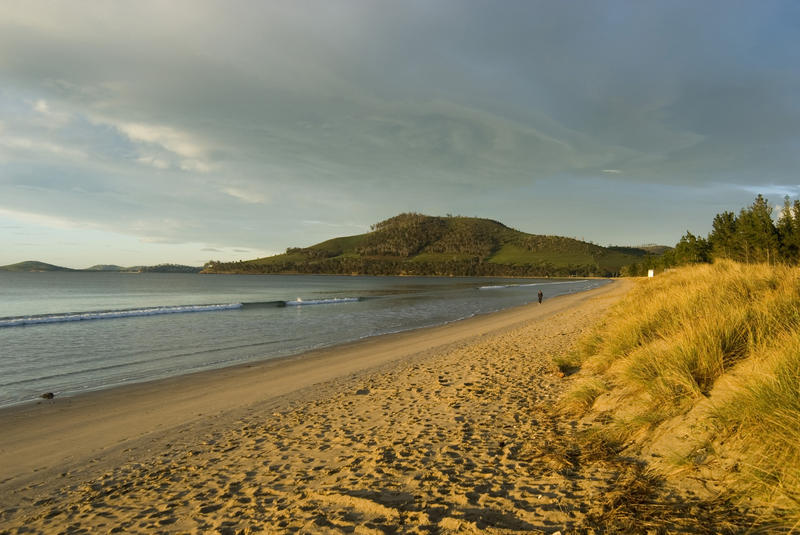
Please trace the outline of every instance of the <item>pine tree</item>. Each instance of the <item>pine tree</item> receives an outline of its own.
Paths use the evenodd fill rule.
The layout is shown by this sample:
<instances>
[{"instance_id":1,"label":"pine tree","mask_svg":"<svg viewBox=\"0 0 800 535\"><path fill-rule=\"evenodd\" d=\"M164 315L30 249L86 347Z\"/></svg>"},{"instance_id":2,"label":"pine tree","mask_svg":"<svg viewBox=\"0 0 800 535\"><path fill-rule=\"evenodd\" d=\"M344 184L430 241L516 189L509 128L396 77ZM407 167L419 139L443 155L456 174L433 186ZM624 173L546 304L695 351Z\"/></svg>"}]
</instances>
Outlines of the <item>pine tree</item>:
<instances>
[{"instance_id":1,"label":"pine tree","mask_svg":"<svg viewBox=\"0 0 800 535\"><path fill-rule=\"evenodd\" d=\"M708 240L711 247L711 253L714 258L736 258L738 253L736 243L736 233L737 223L735 213L727 211L716 215L712 223L712 231L709 235Z\"/></svg>"},{"instance_id":2,"label":"pine tree","mask_svg":"<svg viewBox=\"0 0 800 535\"><path fill-rule=\"evenodd\" d=\"M709 262L710 248L708 241L702 237L693 235L688 230L675 247L673 254L673 260L676 265L681 265L691 263Z\"/></svg>"},{"instance_id":3,"label":"pine tree","mask_svg":"<svg viewBox=\"0 0 800 535\"><path fill-rule=\"evenodd\" d=\"M779 242L777 230L772 219L772 208L760 193L748 209L742 209L736 223L736 241L744 257L739 259L748 263L764 262L769 263L776 263Z\"/></svg>"},{"instance_id":4,"label":"pine tree","mask_svg":"<svg viewBox=\"0 0 800 535\"><path fill-rule=\"evenodd\" d=\"M782 210L776 227L780 244L780 254L782 261L792 264L796 264L800 259L800 201L796 199L792 205L788 194L784 199L784 206Z\"/></svg>"}]
</instances>

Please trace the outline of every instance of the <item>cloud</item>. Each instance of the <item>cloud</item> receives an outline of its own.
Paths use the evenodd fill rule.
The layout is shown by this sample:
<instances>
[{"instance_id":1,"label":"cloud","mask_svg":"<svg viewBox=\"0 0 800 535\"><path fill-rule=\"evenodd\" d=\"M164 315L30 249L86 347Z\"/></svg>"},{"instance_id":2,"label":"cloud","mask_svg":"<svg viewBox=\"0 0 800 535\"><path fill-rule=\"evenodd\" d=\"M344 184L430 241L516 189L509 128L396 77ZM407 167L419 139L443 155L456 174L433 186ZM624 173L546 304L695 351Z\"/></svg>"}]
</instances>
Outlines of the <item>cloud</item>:
<instances>
[{"instance_id":1,"label":"cloud","mask_svg":"<svg viewBox=\"0 0 800 535\"><path fill-rule=\"evenodd\" d=\"M45 119L47 128L62 128L70 121L71 117L69 113L62 111L55 111L45 99L38 99L33 104L33 109Z\"/></svg>"},{"instance_id":2,"label":"cloud","mask_svg":"<svg viewBox=\"0 0 800 535\"><path fill-rule=\"evenodd\" d=\"M213 167L207 160L208 150L188 133L173 127L163 125L121 121L104 117L95 116L91 119L97 124L112 126L136 145L138 151L141 155L136 161L161 169L166 169L172 167L191 172L209 173ZM162 152L161 157L152 154L154 150Z\"/></svg>"},{"instance_id":3,"label":"cloud","mask_svg":"<svg viewBox=\"0 0 800 535\"><path fill-rule=\"evenodd\" d=\"M725 185L716 202L738 202L750 193L738 187L790 183L800 163L798 142L800 77L795 67L797 7L780 1L757 6L724 2L633 3L613 0L592 4L505 2L502 7L475 2L328 2L276 3L207 1L200 8L190 1L115 3L102 7L31 1L5 6L0 26L0 206L82 220L153 241L205 243L216 247L283 248L368 229L369 224L404 210L482 214L531 231L564 218L535 203L546 193L553 206L574 202L576 213L587 213L573 184L579 183L597 206L609 206L640 188L674 201L674 209L702 213L709 203L685 201L694 192ZM669 232L666 224L624 228L615 223L616 214L593 213L591 219L574 221L618 236ZM624 239L598 235L599 242ZM612 183L607 190L588 187ZM665 219L684 222L674 213Z\"/></svg>"},{"instance_id":4,"label":"cloud","mask_svg":"<svg viewBox=\"0 0 800 535\"><path fill-rule=\"evenodd\" d=\"M184 171L206 173L212 172L212 166L207 163L201 161L195 160L182 160L179 165L180 169Z\"/></svg>"},{"instance_id":5,"label":"cloud","mask_svg":"<svg viewBox=\"0 0 800 535\"><path fill-rule=\"evenodd\" d=\"M15 210L8 209L0 207L0 217L4 217L16 221L37 226L58 229L92 228L97 226L90 223L73 219Z\"/></svg>"},{"instance_id":6,"label":"cloud","mask_svg":"<svg viewBox=\"0 0 800 535\"><path fill-rule=\"evenodd\" d=\"M138 158L137 157L137 161L143 164L151 166L162 170L170 168L170 163L166 160L153 156L142 156Z\"/></svg>"},{"instance_id":7,"label":"cloud","mask_svg":"<svg viewBox=\"0 0 800 535\"><path fill-rule=\"evenodd\" d=\"M47 153L60 157L75 159L87 159L87 154L80 150L64 146L44 140L34 139L23 137L5 136L0 139L0 146L13 151L18 152L32 153L33 155Z\"/></svg>"},{"instance_id":8,"label":"cloud","mask_svg":"<svg viewBox=\"0 0 800 535\"><path fill-rule=\"evenodd\" d=\"M222 188L222 192L242 202L250 204L263 204L267 202L266 198L264 195L251 191L247 191L239 188L231 187Z\"/></svg>"},{"instance_id":9,"label":"cloud","mask_svg":"<svg viewBox=\"0 0 800 535\"><path fill-rule=\"evenodd\" d=\"M135 144L141 157L188 172L211 173L218 164L210 147L253 165L276 166L312 184L324 182L324 170L344 181L402 180L420 183L476 184L493 174L496 183L517 183L530 178L549 180L556 174L623 168L635 180L711 180L712 169L738 169L737 150L724 155L713 145L715 136L765 123L746 112L764 77L744 70L749 55L741 55L742 63L723 61L729 41L710 38L680 6L651 6L647 9L613 2L600 6L530 6L514 3L501 10L447 3L434 7L415 2L380 7L361 1L333 10L320 3L313 4L328 17L326 24L309 15L310 6L239 5L229 8L213 2L191 13L185 27L175 28L170 18L187 7L178 1L154 16L151 5L113 7L104 15L112 24L96 25L99 13L73 13L58 4L47 14L33 7L13 9L8 19L19 21L37 40L25 53L33 62L53 67L56 60L36 53L57 46L55 54L86 55L93 68L59 72L63 96L84 101ZM741 9L732 7L722 22L740 30L735 51L745 52L761 27L770 22L768 11L739 20ZM730 77L741 84L737 106L709 106L705 95L719 94ZM789 132L798 115L780 110L789 104L772 98L776 105L770 123L784 116ZM769 148L770 126L764 126L760 160L767 165L776 151ZM137 36L137 47L123 47L116 37L123 29ZM211 50L200 36L230 35ZM683 39L673 39L658 29L672 24ZM707 82L710 59L717 78ZM783 79L787 96L794 81ZM700 123L694 105L705 114ZM720 125L713 133L702 125ZM177 39L179 46L163 46Z\"/></svg>"},{"instance_id":10,"label":"cloud","mask_svg":"<svg viewBox=\"0 0 800 535\"><path fill-rule=\"evenodd\" d=\"M169 127L158 125L150 125L138 123L111 123L119 130L126 135L132 140L135 141L160 145L171 152L186 158L197 158L202 156L204 151L196 143L192 142L186 134Z\"/></svg>"}]
</instances>

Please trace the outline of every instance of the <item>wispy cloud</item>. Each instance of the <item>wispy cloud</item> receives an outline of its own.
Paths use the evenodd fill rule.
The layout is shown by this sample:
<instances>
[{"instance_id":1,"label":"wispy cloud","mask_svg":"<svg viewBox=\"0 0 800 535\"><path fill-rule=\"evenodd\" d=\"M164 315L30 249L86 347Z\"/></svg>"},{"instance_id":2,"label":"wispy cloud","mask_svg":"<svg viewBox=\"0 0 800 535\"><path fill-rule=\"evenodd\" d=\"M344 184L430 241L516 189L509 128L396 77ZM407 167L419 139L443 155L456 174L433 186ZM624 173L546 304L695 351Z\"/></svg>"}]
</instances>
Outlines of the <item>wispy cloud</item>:
<instances>
[{"instance_id":1,"label":"wispy cloud","mask_svg":"<svg viewBox=\"0 0 800 535\"><path fill-rule=\"evenodd\" d=\"M213 166L208 160L208 149L188 133L169 126L136 122L128 122L96 116L93 119L95 123L108 125L112 126L136 145L141 155L137 160L141 163L161 169L173 167L184 171L204 173L212 172ZM162 151L162 156L152 155L153 149Z\"/></svg>"},{"instance_id":2,"label":"wispy cloud","mask_svg":"<svg viewBox=\"0 0 800 535\"><path fill-rule=\"evenodd\" d=\"M118 123L112 123L115 127L134 141L160 145L171 152L186 158L199 158L203 156L204 150L185 133L176 130L170 127L158 125L151 125L139 123Z\"/></svg>"},{"instance_id":3,"label":"wispy cloud","mask_svg":"<svg viewBox=\"0 0 800 535\"><path fill-rule=\"evenodd\" d=\"M45 125L49 128L62 128L71 120L71 116L68 112L54 110L48 102L44 99L39 99L34 102L32 106L35 111L45 119Z\"/></svg>"},{"instance_id":4,"label":"wispy cloud","mask_svg":"<svg viewBox=\"0 0 800 535\"><path fill-rule=\"evenodd\" d=\"M267 201L267 197L260 193L254 191L233 187L224 187L221 191L227 195L248 204L265 204Z\"/></svg>"},{"instance_id":5,"label":"wispy cloud","mask_svg":"<svg viewBox=\"0 0 800 535\"><path fill-rule=\"evenodd\" d=\"M164 159L154 156L140 156L137 161L145 165L151 166L160 169L164 170L170 168L170 162Z\"/></svg>"},{"instance_id":6,"label":"wispy cloud","mask_svg":"<svg viewBox=\"0 0 800 535\"><path fill-rule=\"evenodd\" d=\"M84 151L55 143L45 140L11 136L2 136L0 139L0 146L13 151L30 153L34 155L45 153L65 158L78 159L86 159L87 155Z\"/></svg>"},{"instance_id":7,"label":"wispy cloud","mask_svg":"<svg viewBox=\"0 0 800 535\"><path fill-rule=\"evenodd\" d=\"M54 229L64 229L97 228L99 226L87 222L69 218L65 218L42 214L8 209L0 207L0 217L4 217L19 222Z\"/></svg>"}]
</instances>

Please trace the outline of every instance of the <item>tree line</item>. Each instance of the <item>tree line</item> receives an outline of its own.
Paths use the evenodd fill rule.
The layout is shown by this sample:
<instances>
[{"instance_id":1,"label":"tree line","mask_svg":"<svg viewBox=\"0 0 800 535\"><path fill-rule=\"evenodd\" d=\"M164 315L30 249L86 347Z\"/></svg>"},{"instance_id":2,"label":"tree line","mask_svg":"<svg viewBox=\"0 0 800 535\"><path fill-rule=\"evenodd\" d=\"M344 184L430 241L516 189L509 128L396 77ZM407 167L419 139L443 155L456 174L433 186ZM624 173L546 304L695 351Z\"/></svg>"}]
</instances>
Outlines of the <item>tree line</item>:
<instances>
[{"instance_id":1,"label":"tree line","mask_svg":"<svg viewBox=\"0 0 800 535\"><path fill-rule=\"evenodd\" d=\"M597 265L577 264L558 266L548 262L509 265L487 262L479 258L446 260L442 261L411 261L393 258L336 257L313 261L293 261L265 263L258 263L242 261L232 262L209 261L204 265L204 272L211 273L269 274L291 273L302 274L385 275L426 276L491 276L514 277L568 277L609 276L608 272L600 269Z\"/></svg>"},{"instance_id":2,"label":"tree line","mask_svg":"<svg viewBox=\"0 0 800 535\"><path fill-rule=\"evenodd\" d=\"M647 256L642 261L623 268L622 274L632 276L645 276L650 268L657 271L686 264L710 262L716 259L726 258L745 263L761 263L774 264L781 263L793 265L800 263L800 200L791 201L789 197L785 196L783 206L778 215L776 222L773 218L773 208L765 197L759 194L751 205L740 210L738 214L728 211L717 214L713 219L711 232L704 238L687 231L673 249L660 256Z\"/></svg>"}]
</instances>

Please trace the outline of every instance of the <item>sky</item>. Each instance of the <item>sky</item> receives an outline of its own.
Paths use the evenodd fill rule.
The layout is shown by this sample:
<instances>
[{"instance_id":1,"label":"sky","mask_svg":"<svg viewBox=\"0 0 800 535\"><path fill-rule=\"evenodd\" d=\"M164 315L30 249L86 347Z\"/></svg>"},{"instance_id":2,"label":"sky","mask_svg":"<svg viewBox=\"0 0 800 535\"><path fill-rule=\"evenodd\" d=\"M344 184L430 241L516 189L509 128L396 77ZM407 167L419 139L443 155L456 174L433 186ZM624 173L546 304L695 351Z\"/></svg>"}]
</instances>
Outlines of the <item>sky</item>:
<instances>
[{"instance_id":1,"label":"sky","mask_svg":"<svg viewBox=\"0 0 800 535\"><path fill-rule=\"evenodd\" d=\"M673 244L688 230L705 236L715 213L740 210L762 192L775 206L800 192L800 1L497 0L85 1L4 0L0 6L0 265L33 259L80 269L98 263L128 265L250 259L369 230L370 225L402 212L487 217L528 233L570 236L604 245Z\"/></svg>"}]
</instances>

